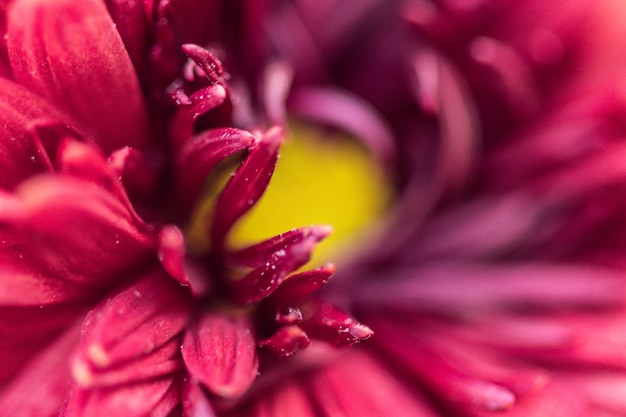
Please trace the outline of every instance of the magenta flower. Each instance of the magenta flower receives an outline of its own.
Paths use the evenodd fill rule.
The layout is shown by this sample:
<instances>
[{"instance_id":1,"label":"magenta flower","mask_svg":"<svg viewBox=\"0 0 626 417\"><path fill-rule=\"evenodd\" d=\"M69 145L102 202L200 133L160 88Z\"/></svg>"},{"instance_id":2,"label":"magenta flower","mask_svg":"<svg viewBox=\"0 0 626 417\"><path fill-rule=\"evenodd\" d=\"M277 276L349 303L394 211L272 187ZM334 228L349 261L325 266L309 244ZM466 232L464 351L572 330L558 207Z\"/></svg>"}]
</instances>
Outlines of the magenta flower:
<instances>
[{"instance_id":1,"label":"magenta flower","mask_svg":"<svg viewBox=\"0 0 626 417\"><path fill-rule=\"evenodd\" d=\"M8 0L2 5L6 44L0 55L0 165L0 256L4 271L0 286L0 410L11 416L356 416L621 415L626 412L625 289L622 254L625 247L623 117L626 107L619 80L626 63L619 1L573 1L431 2L427 0L307 1L196 1ZM233 232L268 190L291 120L303 120L332 139L337 131L358 140L379 167L393 174L394 204L365 238L355 243L350 258L339 250L340 269L331 264L309 265L315 246L332 232L328 225L305 225L250 245L238 244Z\"/></svg>"}]
</instances>

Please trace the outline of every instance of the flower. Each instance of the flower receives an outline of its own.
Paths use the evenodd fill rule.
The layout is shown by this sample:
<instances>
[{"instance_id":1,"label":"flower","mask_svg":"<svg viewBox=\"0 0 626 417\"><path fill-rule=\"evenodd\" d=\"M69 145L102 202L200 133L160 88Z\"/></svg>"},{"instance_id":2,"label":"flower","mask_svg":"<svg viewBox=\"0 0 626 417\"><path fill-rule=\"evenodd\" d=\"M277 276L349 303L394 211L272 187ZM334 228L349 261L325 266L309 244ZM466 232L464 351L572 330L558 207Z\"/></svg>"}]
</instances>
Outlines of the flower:
<instances>
[{"instance_id":1,"label":"flower","mask_svg":"<svg viewBox=\"0 0 626 417\"><path fill-rule=\"evenodd\" d=\"M625 109L619 76L624 64L619 1L463 2L415 0L229 2L207 1L10 0L2 6L7 41L2 53L0 162L0 254L5 272L0 283L0 356L0 409L15 416L171 416L464 415L591 415L623 413L624 360L621 333L625 319L622 250L623 222L622 114ZM332 230L326 225L305 225L250 244L237 239L237 228L268 198L285 132L299 131L294 119L314 126L299 140L312 141L316 131L335 143L339 132L366 147L374 164L366 166L369 184L378 182L376 167L394 176L372 193L379 197L394 187L392 207L381 215L379 201L364 220L375 224L349 254L338 249L339 269L332 264L309 266L313 250ZM351 168L352 150L336 165ZM359 197L341 189L333 199Z\"/></svg>"}]
</instances>

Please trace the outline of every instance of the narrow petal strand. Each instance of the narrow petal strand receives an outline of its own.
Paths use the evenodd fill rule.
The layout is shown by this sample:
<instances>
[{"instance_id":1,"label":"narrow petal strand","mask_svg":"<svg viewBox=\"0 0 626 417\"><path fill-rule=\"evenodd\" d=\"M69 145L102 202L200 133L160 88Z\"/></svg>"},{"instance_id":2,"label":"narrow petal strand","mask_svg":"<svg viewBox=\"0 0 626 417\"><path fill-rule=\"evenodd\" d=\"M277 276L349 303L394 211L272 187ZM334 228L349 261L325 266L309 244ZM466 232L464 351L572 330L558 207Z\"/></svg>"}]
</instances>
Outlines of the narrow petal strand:
<instances>
[{"instance_id":1,"label":"narrow petal strand","mask_svg":"<svg viewBox=\"0 0 626 417\"><path fill-rule=\"evenodd\" d=\"M188 329L184 339L182 353L187 368L191 375L199 381L211 392L221 397L237 397L248 389L256 377L258 366L255 338L250 324L245 317L233 317L225 314L205 313Z\"/></svg>"},{"instance_id":2,"label":"narrow petal strand","mask_svg":"<svg viewBox=\"0 0 626 417\"><path fill-rule=\"evenodd\" d=\"M77 3L71 0L48 1L44 0L18 0L13 3L8 15L8 47L11 64L16 80L57 105L73 116L95 136L98 143L107 151L126 145L141 147L147 144L147 115L134 68L104 4L98 0L86 0Z\"/></svg>"},{"instance_id":3,"label":"narrow petal strand","mask_svg":"<svg viewBox=\"0 0 626 417\"><path fill-rule=\"evenodd\" d=\"M210 232L212 241L217 247L221 247L228 232L234 223L253 206L264 193L274 171L278 156L278 150L282 141L283 135L282 129L275 127L266 132L262 139L251 150L250 154L235 173L218 199Z\"/></svg>"}]
</instances>

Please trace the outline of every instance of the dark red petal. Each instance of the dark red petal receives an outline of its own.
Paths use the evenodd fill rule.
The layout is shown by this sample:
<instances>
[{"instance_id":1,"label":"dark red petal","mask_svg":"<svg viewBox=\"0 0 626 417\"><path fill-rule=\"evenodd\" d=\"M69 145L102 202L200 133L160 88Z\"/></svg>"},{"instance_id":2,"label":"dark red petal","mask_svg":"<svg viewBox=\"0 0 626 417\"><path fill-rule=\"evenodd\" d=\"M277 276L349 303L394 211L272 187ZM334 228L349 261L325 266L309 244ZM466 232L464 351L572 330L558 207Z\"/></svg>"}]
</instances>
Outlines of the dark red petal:
<instances>
[{"instance_id":1,"label":"dark red petal","mask_svg":"<svg viewBox=\"0 0 626 417\"><path fill-rule=\"evenodd\" d=\"M321 287L326 284L335 271L335 265L328 264L316 269L295 274L285 279L275 292L271 296L272 303L283 304L296 301L301 299L312 293Z\"/></svg>"},{"instance_id":2,"label":"dark red petal","mask_svg":"<svg viewBox=\"0 0 626 417\"><path fill-rule=\"evenodd\" d=\"M71 0L59 0L52 2L45 0L16 0L11 6L8 16L8 47L11 64L16 80L60 107L70 114L95 136L98 143L107 151L126 145L141 147L148 142L147 114L134 69L118 33L103 2L96 0L86 0L78 2Z\"/></svg>"},{"instance_id":3,"label":"dark red petal","mask_svg":"<svg viewBox=\"0 0 626 417\"><path fill-rule=\"evenodd\" d=\"M188 372L214 394L224 397L238 397L248 389L257 376L258 364L255 338L251 325L245 317L237 317L216 313L203 313L187 331L183 341L182 353Z\"/></svg>"},{"instance_id":4,"label":"dark red petal","mask_svg":"<svg viewBox=\"0 0 626 417\"><path fill-rule=\"evenodd\" d=\"M306 333L297 325L280 327L273 335L259 343L259 346L267 349L284 358L292 356L299 350L306 348L310 344L310 340Z\"/></svg>"},{"instance_id":5,"label":"dark red petal","mask_svg":"<svg viewBox=\"0 0 626 417\"><path fill-rule=\"evenodd\" d=\"M0 176L0 189L13 189L22 181L35 174L50 169L50 163L44 148L34 133L33 128L38 120L52 120L56 118L61 120L65 117L51 105L22 87L6 79L0 78L0 131L0 165L2 169Z\"/></svg>"},{"instance_id":6,"label":"dark red petal","mask_svg":"<svg viewBox=\"0 0 626 417\"><path fill-rule=\"evenodd\" d=\"M311 301L301 307L304 316L304 320L300 325L307 333L310 337L320 339L339 347L348 346L370 338L374 333L370 328L359 322L347 313L335 306L327 302Z\"/></svg>"},{"instance_id":7,"label":"dark red petal","mask_svg":"<svg viewBox=\"0 0 626 417\"><path fill-rule=\"evenodd\" d=\"M308 387L298 381L291 379L282 380L279 389L265 393L256 400L249 411L241 415L251 417L320 417L319 409L312 396Z\"/></svg>"},{"instance_id":8,"label":"dark red petal","mask_svg":"<svg viewBox=\"0 0 626 417\"><path fill-rule=\"evenodd\" d=\"M237 265L254 268L264 265L268 257L277 252L285 250L308 239L319 241L328 236L333 230L327 226L310 226L291 230L252 246L236 251L228 256L229 261Z\"/></svg>"},{"instance_id":9,"label":"dark red petal","mask_svg":"<svg viewBox=\"0 0 626 417\"><path fill-rule=\"evenodd\" d=\"M109 157L109 164L126 189L128 194L142 198L150 197L158 188L158 168L150 158L142 152L136 149L128 147L124 147L112 153Z\"/></svg>"},{"instance_id":10,"label":"dark red petal","mask_svg":"<svg viewBox=\"0 0 626 417\"><path fill-rule=\"evenodd\" d=\"M147 67L149 36L150 35L149 26L152 22L149 22L148 9L147 1L106 0L106 4L112 19L115 23L115 27L121 37L136 70L139 75L145 74Z\"/></svg>"},{"instance_id":11,"label":"dark red petal","mask_svg":"<svg viewBox=\"0 0 626 417\"><path fill-rule=\"evenodd\" d=\"M328 235L331 230L327 227L313 227L297 230L292 233L287 233L288 237L283 238L279 236L254 247L249 250L250 257L238 256L246 263L255 264L259 261L263 261L261 265L241 278L230 282L230 288L233 299L239 302L246 303L256 302L268 296L278 288L288 274L298 269L309 261L312 253L319 241ZM264 256L258 256L265 251Z\"/></svg>"},{"instance_id":12,"label":"dark red petal","mask_svg":"<svg viewBox=\"0 0 626 417\"><path fill-rule=\"evenodd\" d=\"M255 140L254 136L247 131L231 128L222 128L206 131L194 137L187 142L177 155L175 173L175 192L188 211L198 197L201 191L203 183L210 172L217 164L226 158L251 146Z\"/></svg>"},{"instance_id":13,"label":"dark red petal","mask_svg":"<svg viewBox=\"0 0 626 417\"><path fill-rule=\"evenodd\" d=\"M0 195L0 234L2 238L0 257L0 264L11 279L0 280L0 298L3 304L41 305L84 297L95 291L109 288L122 278L130 269L142 264L152 257L156 246L155 237L148 226L144 224L120 202L104 189L90 182L61 176L45 176L28 181L19 188L16 195Z\"/></svg>"},{"instance_id":14,"label":"dark red petal","mask_svg":"<svg viewBox=\"0 0 626 417\"><path fill-rule=\"evenodd\" d=\"M170 412L180 404L180 383L172 376L156 379L137 384L128 384L92 390L75 387L71 391L61 417L109 417L113 416L136 417L164 417L169 416Z\"/></svg>"},{"instance_id":15,"label":"dark red petal","mask_svg":"<svg viewBox=\"0 0 626 417\"><path fill-rule=\"evenodd\" d=\"M186 44L182 46L182 48L186 55L193 60L198 67L203 71L207 79L211 84L218 83L223 83L224 79L225 71L220 61L215 56L205 49L195 44Z\"/></svg>"},{"instance_id":16,"label":"dark red petal","mask_svg":"<svg viewBox=\"0 0 626 417\"><path fill-rule=\"evenodd\" d=\"M162 271L158 270L149 273L142 277L135 283L97 306L84 318L83 335L74 363L74 369L77 374L90 368L106 369L130 360L136 360L151 355L168 355L159 349L178 336L186 325L190 312L189 300L180 286L172 282Z\"/></svg>"},{"instance_id":17,"label":"dark red petal","mask_svg":"<svg viewBox=\"0 0 626 417\"><path fill-rule=\"evenodd\" d=\"M228 95L226 89L221 84L215 84L203 88L188 96L179 90L173 91L173 97L175 102L179 107L170 124L169 130L174 145L177 147L181 146L194 135L194 122L202 115L224 103Z\"/></svg>"},{"instance_id":18,"label":"dark red petal","mask_svg":"<svg viewBox=\"0 0 626 417\"><path fill-rule=\"evenodd\" d=\"M266 132L261 140L251 150L248 156L230 180L217 201L214 217L211 227L210 234L213 242L217 247L221 247L226 236L233 224L255 204L265 191L274 171L278 156L278 150L282 141L283 135L282 129L275 127Z\"/></svg>"}]
</instances>

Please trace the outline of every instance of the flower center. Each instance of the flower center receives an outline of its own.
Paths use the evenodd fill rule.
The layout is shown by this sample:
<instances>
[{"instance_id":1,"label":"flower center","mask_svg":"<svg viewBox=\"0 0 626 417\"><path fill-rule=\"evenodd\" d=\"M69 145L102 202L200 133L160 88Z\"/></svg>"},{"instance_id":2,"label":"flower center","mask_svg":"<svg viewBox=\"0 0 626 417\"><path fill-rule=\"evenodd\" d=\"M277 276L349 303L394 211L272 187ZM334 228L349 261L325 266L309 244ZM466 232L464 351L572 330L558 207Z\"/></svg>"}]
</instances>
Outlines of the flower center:
<instances>
[{"instance_id":1,"label":"flower center","mask_svg":"<svg viewBox=\"0 0 626 417\"><path fill-rule=\"evenodd\" d=\"M336 262L358 250L357 240L363 237L388 206L392 196L392 190L382 168L365 148L347 135L302 125L292 125L288 130L290 134L281 147L280 158L269 186L262 198L235 226L231 232L230 241L234 246L246 246L298 227L324 224L332 226L334 232L321 243L314 253L311 263L316 266L330 260Z\"/></svg>"}]
</instances>

